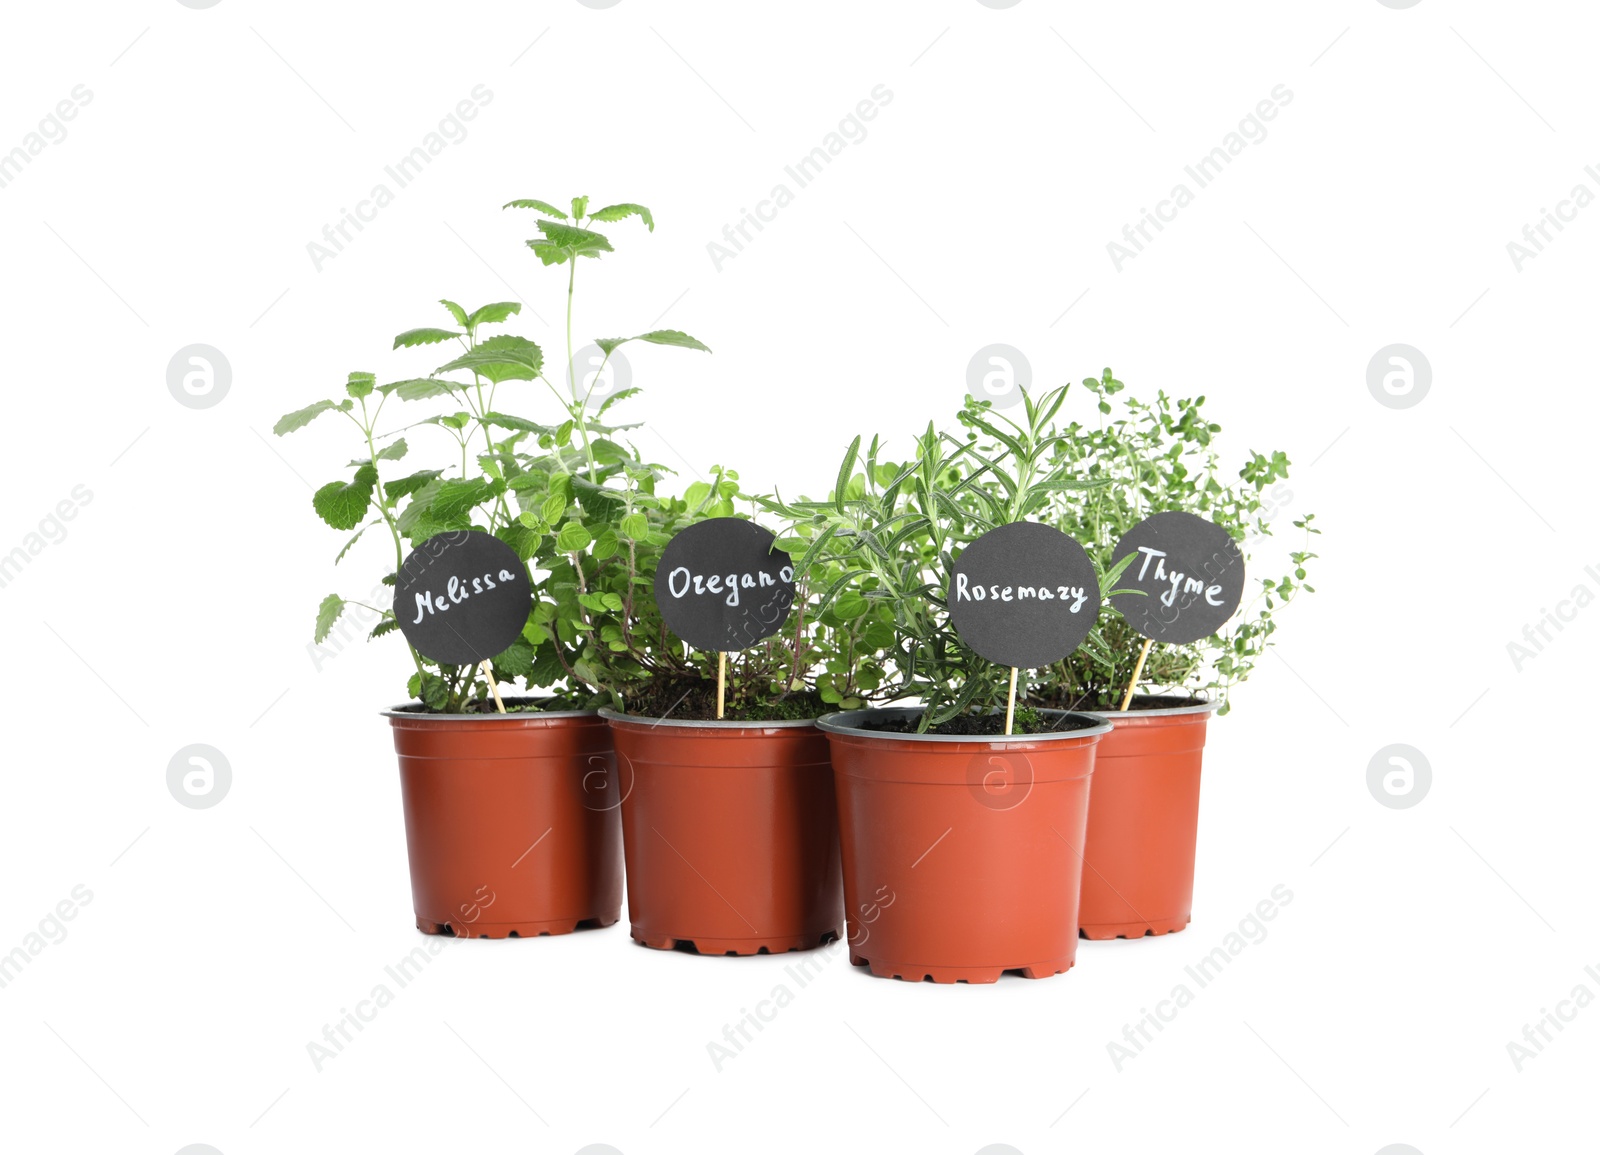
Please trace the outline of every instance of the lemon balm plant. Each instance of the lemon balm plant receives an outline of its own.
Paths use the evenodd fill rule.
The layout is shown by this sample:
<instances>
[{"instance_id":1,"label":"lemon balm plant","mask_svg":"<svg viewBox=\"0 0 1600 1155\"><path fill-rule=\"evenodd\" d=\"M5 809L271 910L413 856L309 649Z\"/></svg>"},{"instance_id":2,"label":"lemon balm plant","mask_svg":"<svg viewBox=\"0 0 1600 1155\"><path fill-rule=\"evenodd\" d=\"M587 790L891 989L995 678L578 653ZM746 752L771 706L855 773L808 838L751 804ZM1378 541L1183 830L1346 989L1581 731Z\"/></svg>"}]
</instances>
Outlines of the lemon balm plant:
<instances>
[{"instance_id":1,"label":"lemon balm plant","mask_svg":"<svg viewBox=\"0 0 1600 1155\"><path fill-rule=\"evenodd\" d=\"M495 937L569 932L582 924L608 925L619 917L622 883L621 827L609 727L595 712L569 708L588 689L572 675L585 641L574 619L559 619L559 597L536 597L520 636L490 662L495 683L521 681L530 694L498 714L478 668L435 663L408 645L410 702L387 711L399 757L416 921L423 932ZM370 372L350 374L343 395L318 401L280 419L274 431L284 436L335 412L352 422L360 448L347 476L318 488L311 504L324 523L350 536L334 562L357 556L356 545L367 532L387 534L381 581L393 589L407 551L439 535L475 530L495 535L522 559L535 589L549 586L540 578L576 554L619 548L615 479L649 487L655 475L577 388L551 382L542 348L531 339L495 329L521 312L514 301L471 310L443 301L451 325L408 329L392 345L410 358L428 356L433 369L383 384ZM570 216L542 202L531 202L547 217L531 246L545 265L568 265L568 364L575 265L615 250L594 225L637 217L653 231L650 211L633 203L588 210L586 198L575 198ZM352 601L335 593L320 604L314 635L321 642ZM658 329L627 340L705 348L686 334ZM368 606L381 616L371 635L380 638L399 628L392 607ZM549 832L529 847L528 828ZM604 341L608 356L624 340Z\"/></svg>"},{"instance_id":2,"label":"lemon balm plant","mask_svg":"<svg viewBox=\"0 0 1600 1155\"><path fill-rule=\"evenodd\" d=\"M355 533L335 560L338 564L366 531L382 525L394 543L397 567L382 579L391 587L406 549L438 534L474 528L494 534L515 550L533 573L590 548L615 549L617 526L607 523L618 507L606 486L619 476L632 484L652 484L658 470L641 462L604 419L605 409L635 390L619 392L594 411L586 405L589 382L562 389L548 379L542 348L527 337L482 332L521 312L517 302L498 302L470 312L449 300L442 301L454 327L414 327L393 338L397 351L453 344L458 354L426 374L382 385L368 372L351 374L345 398L320 401L283 417L274 429L280 436L304 427L325 413L338 412L356 425L365 454L350 462L351 480L331 482L316 491L312 505L330 527ZM638 216L653 231L650 210L631 202L587 211L587 197L572 201L572 218L542 201L517 201L550 214L531 246L545 265L569 265L566 326L569 363L576 264L615 249L592 224ZM537 599L522 637L492 660L496 679L522 679L530 690L545 689L572 675L579 644L571 617L559 625L555 600ZM449 713L489 707L489 688L476 667L438 666L413 650L410 692L432 710ZM380 473L409 454L408 437L431 425L450 448L424 468L386 481ZM435 411L380 433L379 419L389 401L432 402ZM704 350L702 343L676 330L658 330L623 339L601 339L607 356L628 339ZM332 593L319 606L314 640L322 642L352 600ZM392 610L368 606L381 617L370 636L380 637L398 627ZM541 422L516 413L533 405L556 416Z\"/></svg>"}]
</instances>

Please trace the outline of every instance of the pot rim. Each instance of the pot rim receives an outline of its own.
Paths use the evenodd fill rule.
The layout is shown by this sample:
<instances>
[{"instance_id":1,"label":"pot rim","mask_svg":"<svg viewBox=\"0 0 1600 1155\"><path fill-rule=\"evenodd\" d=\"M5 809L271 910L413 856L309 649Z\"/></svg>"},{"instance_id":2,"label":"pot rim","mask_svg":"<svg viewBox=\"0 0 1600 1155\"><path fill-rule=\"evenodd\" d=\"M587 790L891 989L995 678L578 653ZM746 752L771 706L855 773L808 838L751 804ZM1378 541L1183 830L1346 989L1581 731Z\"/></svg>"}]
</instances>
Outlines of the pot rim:
<instances>
[{"instance_id":1,"label":"pot rim","mask_svg":"<svg viewBox=\"0 0 1600 1155\"><path fill-rule=\"evenodd\" d=\"M631 723L643 728L661 727L682 729L697 728L724 730L761 730L777 728L794 729L813 727L818 724L817 720L807 719L745 720L700 720L625 714L608 707L601 707L597 713L609 722Z\"/></svg>"},{"instance_id":2,"label":"pot rim","mask_svg":"<svg viewBox=\"0 0 1600 1155\"><path fill-rule=\"evenodd\" d=\"M489 713L455 714L432 713L411 708L414 704L406 702L379 711L380 716L422 721L432 724L468 721L498 724L535 719L560 719L594 717L598 715L596 710L531 711L521 710L502 714L497 711Z\"/></svg>"},{"instance_id":3,"label":"pot rim","mask_svg":"<svg viewBox=\"0 0 1600 1155\"><path fill-rule=\"evenodd\" d=\"M1096 725L1066 731L1036 734L988 735L958 735L909 732L905 733L868 730L851 724L868 715L919 715L922 707L881 707L861 710L833 712L817 719L816 726L830 733L877 740L1000 745L1012 745L1100 737L1112 731L1112 723L1091 712L1041 709L1040 713L1051 715L1075 715L1096 720Z\"/></svg>"},{"instance_id":4,"label":"pot rim","mask_svg":"<svg viewBox=\"0 0 1600 1155\"><path fill-rule=\"evenodd\" d=\"M1209 700L1188 706L1163 708L1144 710L1090 710L1078 711L1113 722L1117 720L1131 720L1137 718L1154 718L1177 717L1209 714L1217 710L1222 704L1220 700Z\"/></svg>"}]
</instances>

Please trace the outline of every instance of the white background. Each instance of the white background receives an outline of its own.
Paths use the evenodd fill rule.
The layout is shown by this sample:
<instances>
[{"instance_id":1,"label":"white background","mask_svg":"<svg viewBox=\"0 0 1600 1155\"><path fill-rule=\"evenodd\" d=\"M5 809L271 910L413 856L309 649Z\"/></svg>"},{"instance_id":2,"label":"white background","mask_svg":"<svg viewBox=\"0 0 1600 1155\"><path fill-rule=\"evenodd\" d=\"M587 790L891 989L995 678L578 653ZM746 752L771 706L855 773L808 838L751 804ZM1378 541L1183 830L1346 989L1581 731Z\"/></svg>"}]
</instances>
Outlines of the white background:
<instances>
[{"instance_id":1,"label":"white background","mask_svg":"<svg viewBox=\"0 0 1600 1155\"><path fill-rule=\"evenodd\" d=\"M77 485L93 498L1 593L9 729L0 830L0 952L19 945L77 885L94 897L0 995L0 1090L15 1150L169 1152L200 1142L224 1152L391 1150L771 1150L1186 1149L1370 1153L1403 1142L1427 1154L1528 1149L1588 1117L1600 1013L1588 1008L1518 1073L1506 1045L1581 982L1596 994L1594 751L1580 733L1598 612L1586 609L1518 672L1506 646L1581 584L1600 592L1592 512L1594 266L1600 210L1584 211L1518 272L1506 247L1600 162L1592 79L1596 26L1583 5L1355 1L1306 5L848 4L328 4L140 2L13 6L5 27L0 150L9 150L80 83L93 99L0 193L1 299L9 329L0 553L20 545ZM854 432L904 437L959 405L972 352L995 341L1023 349L1041 388L1113 367L1135 392L1206 393L1230 460L1282 447L1292 458L1290 515L1318 513L1316 592L1283 616L1279 647L1210 735L1193 926L1164 940L1085 944L1067 976L954 989L872 979L840 958L720 1073L705 1046L778 983L792 958L709 959L637 949L624 928L537 941L455 942L320 1074L306 1047L415 946L391 736L376 710L404 694L398 646L353 644L318 669L307 650L314 606L331 588L362 597L383 567L381 544L331 569L341 537L314 520L307 489L340 475L355 447L333 421L279 442L271 423L365 369L389 380L433 367L433 351L390 353L394 332L447 321L436 299L525 301L516 330L556 350L563 278L522 247L533 220L502 202L577 195L649 204L659 227L613 226L619 252L580 270L579 338L676 325L708 342L714 356L647 347L632 355L646 453L682 471L732 464L750 487L824 490ZM1119 1073L1106 1048L1279 883L1295 896L1259 941ZM1293 94L1269 128L1120 272L1106 248L1280 84ZM452 145L319 272L306 249L480 83L493 98ZM866 132L720 271L706 249L880 84L893 94ZM219 806L191 811L167 793L168 759L197 741L226 754L234 782ZM1420 405L1393 410L1368 392L1367 361L1393 341L1422 350L1434 380ZM165 384L168 360L195 341L225 353L233 385L215 408L180 406ZM1368 760L1396 741L1425 753L1433 787L1409 810L1381 806L1366 787Z\"/></svg>"}]
</instances>

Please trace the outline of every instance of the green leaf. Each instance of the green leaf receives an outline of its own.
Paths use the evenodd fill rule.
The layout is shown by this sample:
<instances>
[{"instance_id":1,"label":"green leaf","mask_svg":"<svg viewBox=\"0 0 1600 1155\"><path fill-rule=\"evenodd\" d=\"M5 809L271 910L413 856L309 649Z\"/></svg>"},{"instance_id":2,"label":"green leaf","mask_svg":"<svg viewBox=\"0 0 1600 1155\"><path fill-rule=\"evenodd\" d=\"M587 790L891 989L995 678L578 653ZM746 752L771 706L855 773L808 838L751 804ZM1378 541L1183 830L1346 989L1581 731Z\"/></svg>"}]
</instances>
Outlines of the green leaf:
<instances>
[{"instance_id":1,"label":"green leaf","mask_svg":"<svg viewBox=\"0 0 1600 1155\"><path fill-rule=\"evenodd\" d=\"M382 619L368 634L369 641L383 636L399 628L399 623L397 618L391 616Z\"/></svg>"},{"instance_id":2,"label":"green leaf","mask_svg":"<svg viewBox=\"0 0 1600 1155\"><path fill-rule=\"evenodd\" d=\"M570 251L545 238L535 238L527 241L527 245L532 249L546 267L557 265L572 259L573 255Z\"/></svg>"},{"instance_id":3,"label":"green leaf","mask_svg":"<svg viewBox=\"0 0 1600 1155\"><path fill-rule=\"evenodd\" d=\"M521 417L497 412L490 412L484 415L484 420L493 425L504 428L533 433L543 434L553 432L553 427L536 423Z\"/></svg>"},{"instance_id":4,"label":"green leaf","mask_svg":"<svg viewBox=\"0 0 1600 1155\"><path fill-rule=\"evenodd\" d=\"M313 496L313 507L326 523L337 529L351 530L360 524L369 507L378 478L377 469L368 462L358 469L352 481L348 483L335 481L317 490Z\"/></svg>"},{"instance_id":5,"label":"green leaf","mask_svg":"<svg viewBox=\"0 0 1600 1155\"><path fill-rule=\"evenodd\" d=\"M630 216L638 215L652 233L655 224L649 209L641 205L630 203L620 203L601 208L590 214L589 219L597 221L612 222L622 220Z\"/></svg>"},{"instance_id":6,"label":"green leaf","mask_svg":"<svg viewBox=\"0 0 1600 1155\"><path fill-rule=\"evenodd\" d=\"M520 312L521 306L520 302L497 302L482 306L471 314L467 322L468 330L474 330L483 324L503 322L509 317Z\"/></svg>"},{"instance_id":7,"label":"green leaf","mask_svg":"<svg viewBox=\"0 0 1600 1155\"><path fill-rule=\"evenodd\" d=\"M412 531L428 512L432 502L445 483L436 476L415 487L411 500L397 518L397 527L401 533L410 535ZM421 475L414 475L402 481L410 481Z\"/></svg>"},{"instance_id":8,"label":"green leaf","mask_svg":"<svg viewBox=\"0 0 1600 1155\"><path fill-rule=\"evenodd\" d=\"M321 603L318 610L314 634L314 642L320 645L329 635L333 626L345 608L345 601L338 594L330 594Z\"/></svg>"},{"instance_id":9,"label":"green leaf","mask_svg":"<svg viewBox=\"0 0 1600 1155\"><path fill-rule=\"evenodd\" d=\"M364 372L351 372L347 377L346 391L351 398L363 398L373 392L375 377L372 373Z\"/></svg>"},{"instance_id":10,"label":"green leaf","mask_svg":"<svg viewBox=\"0 0 1600 1155\"><path fill-rule=\"evenodd\" d=\"M691 336L680 331L663 329L624 338L607 338L597 339L595 343L608 355L621 345L633 341L643 341L654 344L681 347L708 352L712 352L707 346Z\"/></svg>"},{"instance_id":11,"label":"green leaf","mask_svg":"<svg viewBox=\"0 0 1600 1155\"><path fill-rule=\"evenodd\" d=\"M850 589L839 596L833 607L835 614L843 620L852 620L864 614L868 608L868 603L866 598L856 591Z\"/></svg>"},{"instance_id":12,"label":"green leaf","mask_svg":"<svg viewBox=\"0 0 1600 1155\"><path fill-rule=\"evenodd\" d=\"M457 384L432 378L409 379L380 386L379 391L386 394L393 393L404 401L415 401L453 393L454 389L459 388Z\"/></svg>"},{"instance_id":13,"label":"green leaf","mask_svg":"<svg viewBox=\"0 0 1600 1155\"><path fill-rule=\"evenodd\" d=\"M442 521L455 521L468 514L476 506L494 497L493 485L480 478L466 479L451 479L443 482L429 507L429 512L433 518Z\"/></svg>"},{"instance_id":14,"label":"green leaf","mask_svg":"<svg viewBox=\"0 0 1600 1155\"><path fill-rule=\"evenodd\" d=\"M392 348L413 347L441 343L461 336L459 332L440 328L425 327L412 329L395 336Z\"/></svg>"},{"instance_id":15,"label":"green leaf","mask_svg":"<svg viewBox=\"0 0 1600 1155\"><path fill-rule=\"evenodd\" d=\"M614 251L609 241L604 235L590 230L551 221L541 221L537 223L547 242L574 254L588 252L607 252Z\"/></svg>"},{"instance_id":16,"label":"green leaf","mask_svg":"<svg viewBox=\"0 0 1600 1155\"><path fill-rule=\"evenodd\" d=\"M589 196L582 196L580 197L574 197L571 202L572 216L574 220L582 220L586 214Z\"/></svg>"},{"instance_id":17,"label":"green leaf","mask_svg":"<svg viewBox=\"0 0 1600 1155\"><path fill-rule=\"evenodd\" d=\"M373 521L364 526L351 537L340 551L335 560L335 564L337 565L366 531L379 523L379 521Z\"/></svg>"},{"instance_id":18,"label":"green leaf","mask_svg":"<svg viewBox=\"0 0 1600 1155\"><path fill-rule=\"evenodd\" d=\"M857 434L848 450L838 474L834 494L834 503L837 510L842 513L844 509L845 499L851 474L860 448L861 436Z\"/></svg>"},{"instance_id":19,"label":"green leaf","mask_svg":"<svg viewBox=\"0 0 1600 1155\"><path fill-rule=\"evenodd\" d=\"M588 517L593 521L612 523L619 517L624 504L617 492L592 483L581 477L573 477L572 482L574 495Z\"/></svg>"},{"instance_id":20,"label":"green leaf","mask_svg":"<svg viewBox=\"0 0 1600 1155\"><path fill-rule=\"evenodd\" d=\"M442 471L438 470L423 470L404 477L384 483L384 492L387 498L392 501L407 494L414 493L439 477Z\"/></svg>"},{"instance_id":21,"label":"green leaf","mask_svg":"<svg viewBox=\"0 0 1600 1155\"><path fill-rule=\"evenodd\" d=\"M467 324L467 315L465 311L459 304L447 299L441 299L440 303L446 307L458 324L464 328Z\"/></svg>"},{"instance_id":22,"label":"green leaf","mask_svg":"<svg viewBox=\"0 0 1600 1155\"><path fill-rule=\"evenodd\" d=\"M643 539L648 532L648 521L645 514L636 512L624 517L620 523L620 531L624 536L636 540Z\"/></svg>"},{"instance_id":23,"label":"green leaf","mask_svg":"<svg viewBox=\"0 0 1600 1155\"><path fill-rule=\"evenodd\" d=\"M326 400L317 402L300 410L288 414L280 418L273 428L274 434L281 436L304 427L321 414L337 407L335 402Z\"/></svg>"},{"instance_id":24,"label":"green leaf","mask_svg":"<svg viewBox=\"0 0 1600 1155\"><path fill-rule=\"evenodd\" d=\"M637 387L631 387L619 390L607 397L596 411L596 416L603 416L612 405L642 391Z\"/></svg>"},{"instance_id":25,"label":"green leaf","mask_svg":"<svg viewBox=\"0 0 1600 1155\"><path fill-rule=\"evenodd\" d=\"M480 343L476 348L437 369L436 374L461 369L468 369L493 382L509 380L536 380L542 368L542 352L537 344L522 337L511 335L501 335Z\"/></svg>"},{"instance_id":26,"label":"green leaf","mask_svg":"<svg viewBox=\"0 0 1600 1155\"><path fill-rule=\"evenodd\" d=\"M522 560L526 562L532 558L537 550L542 535L524 525L514 522L495 531L495 535L513 549Z\"/></svg>"},{"instance_id":27,"label":"green leaf","mask_svg":"<svg viewBox=\"0 0 1600 1155\"><path fill-rule=\"evenodd\" d=\"M398 460L404 457L408 450L407 441L402 437L396 439L393 443L378 452L377 456L378 460Z\"/></svg>"},{"instance_id":28,"label":"green leaf","mask_svg":"<svg viewBox=\"0 0 1600 1155\"><path fill-rule=\"evenodd\" d=\"M540 515L543 521L548 524L555 525L567 508L567 503L564 496L557 494L546 498L541 506Z\"/></svg>"},{"instance_id":29,"label":"green leaf","mask_svg":"<svg viewBox=\"0 0 1600 1155\"><path fill-rule=\"evenodd\" d=\"M513 207L533 209L545 215L563 220L568 219L566 213L547 202L531 198L514 200L506 204L502 208L509 208ZM466 324L464 318L462 323Z\"/></svg>"},{"instance_id":30,"label":"green leaf","mask_svg":"<svg viewBox=\"0 0 1600 1155\"><path fill-rule=\"evenodd\" d=\"M580 524L573 522L563 527L557 537L556 542L558 549L566 553L571 553L580 551L589 545L592 540L590 533Z\"/></svg>"}]
</instances>

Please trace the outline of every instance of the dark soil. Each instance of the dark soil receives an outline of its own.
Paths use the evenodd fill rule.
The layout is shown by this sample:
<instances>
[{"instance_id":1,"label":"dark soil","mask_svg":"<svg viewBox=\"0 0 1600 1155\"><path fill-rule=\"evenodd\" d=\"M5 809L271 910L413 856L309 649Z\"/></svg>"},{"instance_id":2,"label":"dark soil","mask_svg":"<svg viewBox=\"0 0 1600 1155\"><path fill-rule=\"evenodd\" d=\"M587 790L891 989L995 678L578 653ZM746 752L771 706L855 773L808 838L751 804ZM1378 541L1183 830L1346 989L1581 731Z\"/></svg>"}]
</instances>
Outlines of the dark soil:
<instances>
[{"instance_id":1,"label":"dark soil","mask_svg":"<svg viewBox=\"0 0 1600 1155\"><path fill-rule=\"evenodd\" d=\"M533 698L504 696L502 700L507 713L527 713L556 712L581 709L580 705L557 698ZM492 697L484 701L470 703L459 713L468 715L493 714L498 712ZM399 707L399 712L415 713L444 716L444 712L431 710L418 701Z\"/></svg>"},{"instance_id":2,"label":"dark soil","mask_svg":"<svg viewBox=\"0 0 1600 1155\"><path fill-rule=\"evenodd\" d=\"M1020 709L1014 714L1013 734L1036 734L1070 732L1100 724L1094 720L1044 714L1032 709ZM958 736L1003 736L1005 718L1000 714L959 716L926 732L935 734ZM915 714L868 719L858 723L859 729L889 733L918 733L919 717Z\"/></svg>"},{"instance_id":3,"label":"dark soil","mask_svg":"<svg viewBox=\"0 0 1600 1155\"><path fill-rule=\"evenodd\" d=\"M1145 710L1177 708L1202 704L1208 700L1196 695L1156 695L1144 696L1136 695L1129 706L1129 712ZM1115 711L1120 707L1121 700L1119 695L1107 704L1097 704L1092 700L1086 701L1081 699L1069 701L1063 700L1049 701L1039 700L1041 706L1057 709Z\"/></svg>"},{"instance_id":4,"label":"dark soil","mask_svg":"<svg viewBox=\"0 0 1600 1155\"><path fill-rule=\"evenodd\" d=\"M676 681L654 679L625 695L626 712L636 716L701 721L716 720L716 683L710 680ZM834 709L813 692L808 691L765 702L735 700L730 685L723 721L812 720Z\"/></svg>"}]
</instances>

